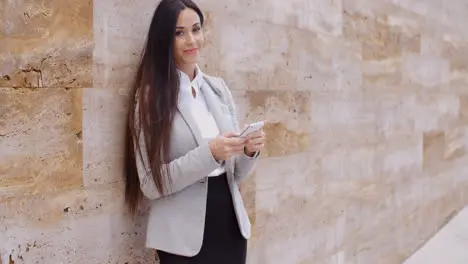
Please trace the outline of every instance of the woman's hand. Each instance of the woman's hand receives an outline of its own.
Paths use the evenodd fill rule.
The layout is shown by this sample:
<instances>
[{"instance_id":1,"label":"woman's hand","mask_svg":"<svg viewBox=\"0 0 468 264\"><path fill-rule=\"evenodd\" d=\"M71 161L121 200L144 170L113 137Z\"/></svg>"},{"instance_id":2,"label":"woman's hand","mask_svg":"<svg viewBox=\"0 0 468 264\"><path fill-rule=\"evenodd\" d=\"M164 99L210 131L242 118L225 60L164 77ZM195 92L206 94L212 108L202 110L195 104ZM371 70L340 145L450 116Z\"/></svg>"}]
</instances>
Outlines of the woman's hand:
<instances>
[{"instance_id":1,"label":"woman's hand","mask_svg":"<svg viewBox=\"0 0 468 264\"><path fill-rule=\"evenodd\" d=\"M248 135L246 139L247 139L245 150L244 150L246 155L252 157L258 151L259 151L263 150L265 142L265 134L263 130L263 129L260 130L252 133Z\"/></svg>"},{"instance_id":2,"label":"woman's hand","mask_svg":"<svg viewBox=\"0 0 468 264\"><path fill-rule=\"evenodd\" d=\"M214 158L218 161L226 160L233 156L235 156L243 153L246 145L247 139L239 138L237 133L233 132L228 132L213 139L209 142L209 146L212 154Z\"/></svg>"}]
</instances>

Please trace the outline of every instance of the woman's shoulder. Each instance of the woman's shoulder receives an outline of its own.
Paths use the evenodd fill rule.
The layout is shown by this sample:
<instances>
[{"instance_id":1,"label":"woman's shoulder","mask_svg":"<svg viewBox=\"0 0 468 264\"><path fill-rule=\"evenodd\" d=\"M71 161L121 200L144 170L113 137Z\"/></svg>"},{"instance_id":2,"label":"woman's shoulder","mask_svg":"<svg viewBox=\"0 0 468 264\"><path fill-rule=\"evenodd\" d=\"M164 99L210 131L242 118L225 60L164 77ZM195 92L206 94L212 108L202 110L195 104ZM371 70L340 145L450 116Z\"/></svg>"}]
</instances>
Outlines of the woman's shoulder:
<instances>
[{"instance_id":1,"label":"woman's shoulder","mask_svg":"<svg viewBox=\"0 0 468 264\"><path fill-rule=\"evenodd\" d=\"M215 83L219 85L225 85L225 82L223 78L219 76L210 75L205 73L203 75L205 79L206 79L211 82Z\"/></svg>"},{"instance_id":2,"label":"woman's shoulder","mask_svg":"<svg viewBox=\"0 0 468 264\"><path fill-rule=\"evenodd\" d=\"M224 94L228 93L229 95L230 91L229 88L224 79L224 78L217 76L209 75L205 73L203 75L205 79L212 88Z\"/></svg>"}]
</instances>

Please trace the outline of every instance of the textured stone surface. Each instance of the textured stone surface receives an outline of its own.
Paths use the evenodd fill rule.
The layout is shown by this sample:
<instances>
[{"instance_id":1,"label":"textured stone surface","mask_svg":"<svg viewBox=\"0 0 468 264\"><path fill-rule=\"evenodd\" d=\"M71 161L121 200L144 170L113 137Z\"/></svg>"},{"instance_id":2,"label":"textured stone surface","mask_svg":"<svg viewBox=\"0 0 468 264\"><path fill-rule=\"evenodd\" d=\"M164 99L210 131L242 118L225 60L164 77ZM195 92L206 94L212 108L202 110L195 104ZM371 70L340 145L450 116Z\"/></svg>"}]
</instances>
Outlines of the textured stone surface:
<instances>
[{"instance_id":1,"label":"textured stone surface","mask_svg":"<svg viewBox=\"0 0 468 264\"><path fill-rule=\"evenodd\" d=\"M122 181L122 177L124 146L122 143L124 139L124 134L127 100L126 92L116 89L92 88L94 89L84 89L83 94L83 125L83 141L86 142L83 146L83 182L85 186L91 186L96 184L111 183ZM104 149L106 154L102 155Z\"/></svg>"},{"instance_id":2,"label":"textured stone surface","mask_svg":"<svg viewBox=\"0 0 468 264\"><path fill-rule=\"evenodd\" d=\"M94 63L94 75L93 79L94 87L105 88L128 88L132 80L144 43L151 18L158 1L147 1L131 0L127 1L115 0L106 0L102 1L94 1Z\"/></svg>"},{"instance_id":3,"label":"textured stone surface","mask_svg":"<svg viewBox=\"0 0 468 264\"><path fill-rule=\"evenodd\" d=\"M96 188L66 190L50 195L43 194L33 197L18 198L1 204L0 209L1 214L0 223L2 236L1 247L1 253L5 259L11 258L17 263L135 263L145 263L144 260L154 258L151 251L144 251L145 215L140 215L140 222L131 222L122 205L122 184L113 184L111 185L102 185Z\"/></svg>"},{"instance_id":4,"label":"textured stone surface","mask_svg":"<svg viewBox=\"0 0 468 264\"><path fill-rule=\"evenodd\" d=\"M69 89L40 89L32 90L24 88L16 89L0 89L1 120L0 135L1 139L0 144L1 153L0 170L1 174L0 181L0 200L26 195L40 194L70 188L82 186L82 113L81 90Z\"/></svg>"},{"instance_id":5,"label":"textured stone surface","mask_svg":"<svg viewBox=\"0 0 468 264\"><path fill-rule=\"evenodd\" d=\"M248 257L248 264L370 263L400 264L419 248L468 202L468 58L467 1L374 0L254 1L246 0L231 2L200 0L200 4L206 15L206 45L200 65L207 73L223 77L233 92L241 124L266 119L267 146L252 176L240 185L253 228ZM154 252L144 248L146 206L142 206L138 220L132 222L123 206L122 174L123 136L127 95L156 1L103 0L94 2L92 11L88 1L48 2L3 1L0 5L0 14L7 19L0 24L1 97L0 156L0 254L2 262L29 263L154 263ZM58 89L11 89L16 86L53 87ZM65 87L92 88L92 89L61 89ZM90 58L94 45L92 69Z\"/></svg>"},{"instance_id":6,"label":"textured stone surface","mask_svg":"<svg viewBox=\"0 0 468 264\"><path fill-rule=\"evenodd\" d=\"M51 1L45 0L37 1L2 1L2 24L0 28L0 82L0 87L92 87L93 22L92 1L73 0L64 2L57 0Z\"/></svg>"},{"instance_id":7,"label":"textured stone surface","mask_svg":"<svg viewBox=\"0 0 468 264\"><path fill-rule=\"evenodd\" d=\"M268 123L265 129L267 136L267 146L263 154L264 157L273 156L280 156L300 152L309 148L311 144L311 131L312 127L310 113L311 108L310 101L310 92L287 92L265 91L247 91L245 95L248 102L245 108L246 117L245 122L254 122L258 120L266 120Z\"/></svg>"}]
</instances>

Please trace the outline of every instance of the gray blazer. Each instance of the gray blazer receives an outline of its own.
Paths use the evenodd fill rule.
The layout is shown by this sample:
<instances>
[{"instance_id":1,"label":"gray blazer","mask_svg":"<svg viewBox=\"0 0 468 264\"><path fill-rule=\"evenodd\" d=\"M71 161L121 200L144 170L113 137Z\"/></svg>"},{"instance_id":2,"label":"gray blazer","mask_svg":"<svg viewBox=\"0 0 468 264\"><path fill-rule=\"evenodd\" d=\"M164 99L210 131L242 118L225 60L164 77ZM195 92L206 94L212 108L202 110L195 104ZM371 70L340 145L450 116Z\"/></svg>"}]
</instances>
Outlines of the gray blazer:
<instances>
[{"instance_id":1,"label":"gray blazer","mask_svg":"<svg viewBox=\"0 0 468 264\"><path fill-rule=\"evenodd\" d=\"M172 181L172 187L168 195L163 196L158 192L147 164L148 158L137 154L137 166L141 189L146 197L151 201L146 240L146 247L162 250L171 253L186 256L195 256L200 250L202 245L207 195L207 175L219 166L211 154L207 141L202 139L194 120L189 113L189 109L184 104L178 104L179 111L175 116L171 136L170 161L169 168ZM205 82L200 89L204 96L208 107L222 133L230 131L239 131L235 104L230 91L223 79L204 75ZM240 229L243 236L248 239L251 233L251 225L237 184L249 174L253 168L256 158L240 155L225 161L225 167L236 213ZM144 138L140 137L140 145L145 148Z\"/></svg>"}]
</instances>

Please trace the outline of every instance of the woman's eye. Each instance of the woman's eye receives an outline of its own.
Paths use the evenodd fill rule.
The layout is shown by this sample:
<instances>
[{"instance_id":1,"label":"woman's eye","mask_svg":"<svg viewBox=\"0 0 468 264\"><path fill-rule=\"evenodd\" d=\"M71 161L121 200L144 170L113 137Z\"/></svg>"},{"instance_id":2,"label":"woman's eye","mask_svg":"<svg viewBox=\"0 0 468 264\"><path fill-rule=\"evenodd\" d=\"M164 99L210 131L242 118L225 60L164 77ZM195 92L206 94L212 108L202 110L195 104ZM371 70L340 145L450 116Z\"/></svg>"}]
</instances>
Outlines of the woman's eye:
<instances>
[{"instance_id":1,"label":"woman's eye","mask_svg":"<svg viewBox=\"0 0 468 264\"><path fill-rule=\"evenodd\" d=\"M183 31L176 31L176 36L180 36L183 35Z\"/></svg>"},{"instance_id":2,"label":"woman's eye","mask_svg":"<svg viewBox=\"0 0 468 264\"><path fill-rule=\"evenodd\" d=\"M201 30L201 28L200 27L196 27L192 30L195 32L197 32Z\"/></svg>"}]
</instances>

